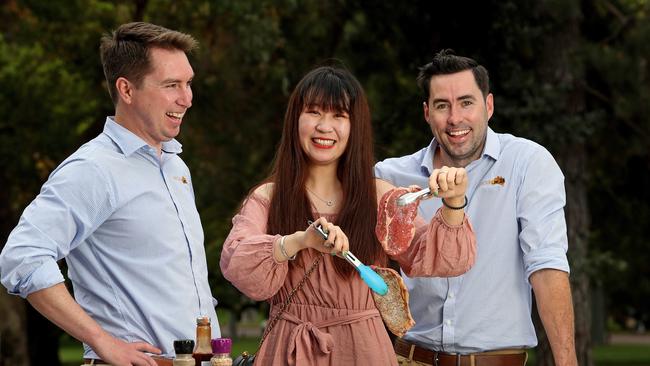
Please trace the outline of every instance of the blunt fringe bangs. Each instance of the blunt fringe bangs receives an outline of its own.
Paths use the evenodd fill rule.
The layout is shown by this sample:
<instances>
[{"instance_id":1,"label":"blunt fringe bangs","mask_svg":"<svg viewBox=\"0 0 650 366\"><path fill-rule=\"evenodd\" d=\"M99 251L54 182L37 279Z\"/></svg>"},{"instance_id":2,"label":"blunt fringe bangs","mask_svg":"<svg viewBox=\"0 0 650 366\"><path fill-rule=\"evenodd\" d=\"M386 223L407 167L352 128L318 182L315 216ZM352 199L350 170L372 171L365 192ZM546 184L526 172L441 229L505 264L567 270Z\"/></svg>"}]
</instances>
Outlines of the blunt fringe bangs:
<instances>
[{"instance_id":1,"label":"blunt fringe bangs","mask_svg":"<svg viewBox=\"0 0 650 366\"><path fill-rule=\"evenodd\" d=\"M357 100L357 93L351 82L340 70L329 67L324 67L314 70L306 75L302 82L298 87L297 94L299 97L299 102L303 108L317 106L326 111L344 112L349 113L351 110L351 101Z\"/></svg>"}]
</instances>

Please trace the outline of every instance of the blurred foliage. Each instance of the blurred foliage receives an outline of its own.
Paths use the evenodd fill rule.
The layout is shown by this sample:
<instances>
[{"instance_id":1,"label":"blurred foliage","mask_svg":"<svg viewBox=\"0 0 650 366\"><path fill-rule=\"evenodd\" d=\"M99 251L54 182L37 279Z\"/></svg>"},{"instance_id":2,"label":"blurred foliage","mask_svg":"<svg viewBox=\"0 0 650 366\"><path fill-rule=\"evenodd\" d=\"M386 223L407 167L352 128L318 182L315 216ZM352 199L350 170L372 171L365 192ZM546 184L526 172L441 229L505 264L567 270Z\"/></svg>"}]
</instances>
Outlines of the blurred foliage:
<instances>
[{"instance_id":1,"label":"blurred foliage","mask_svg":"<svg viewBox=\"0 0 650 366\"><path fill-rule=\"evenodd\" d=\"M597 279L604 287L608 296L610 315L623 324L625 317L633 317L645 323L646 330L650 325L650 271L647 245L650 237L650 154L650 47L650 2L641 0L622 0L617 2L599 1L585 14L584 33L589 35L590 41L585 47L587 77L585 83L590 108L603 110L605 123L589 144L590 163L588 169L592 177L589 192L590 203L592 207L592 244L596 254L605 255L619 265L598 267Z\"/></svg>"},{"instance_id":2,"label":"blurred foliage","mask_svg":"<svg viewBox=\"0 0 650 366\"><path fill-rule=\"evenodd\" d=\"M193 107L188 114L179 139L184 145L183 157L190 167L205 233L212 288L221 305L237 312L251 304L222 278L218 265L221 246L230 228L230 220L247 191L268 174L280 132L286 100L295 83L312 66L335 59L349 67L365 87L373 110L377 159L409 153L426 145L432 137L422 117L422 100L415 83L417 67L427 62L437 50L448 47L478 60L490 70L496 107L491 126L499 132L510 132L543 143L559 159L577 145L587 150L587 167L574 173L587 178L591 228L588 245L594 250L584 266L611 297L611 312L625 312L631 306L639 317L649 318L650 275L648 267L649 210L650 158L647 151L650 138L649 3L641 0L547 1L518 0L466 3L413 0L396 2L361 0L259 0L183 1L161 0L117 1L81 0L67 1L5 0L0 6L0 114L1 207L2 236L6 237L28 202L35 196L51 169L84 142L101 131L105 115L110 115L113 107L107 93L98 54L99 36L126 21L144 20L193 34L201 45L191 58L196 74Z\"/></svg>"}]
</instances>

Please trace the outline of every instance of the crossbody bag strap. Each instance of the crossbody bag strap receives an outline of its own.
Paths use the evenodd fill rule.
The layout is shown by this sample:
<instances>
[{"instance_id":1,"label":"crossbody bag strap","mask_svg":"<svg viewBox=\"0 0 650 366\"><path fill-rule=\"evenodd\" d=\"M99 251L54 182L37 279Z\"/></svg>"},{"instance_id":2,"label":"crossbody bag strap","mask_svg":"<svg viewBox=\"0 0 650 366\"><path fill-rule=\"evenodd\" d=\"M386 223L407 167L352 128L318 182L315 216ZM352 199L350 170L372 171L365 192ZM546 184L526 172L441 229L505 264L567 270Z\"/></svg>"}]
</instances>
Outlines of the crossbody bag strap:
<instances>
[{"instance_id":1,"label":"crossbody bag strap","mask_svg":"<svg viewBox=\"0 0 650 366\"><path fill-rule=\"evenodd\" d=\"M308 278L318 265L321 260L323 256L323 253L319 253L319 254L296 287L292 289L287 298L281 306L276 314L269 322L258 345L258 351L261 346L263 342L286 309L290 303L294 296L302 287Z\"/></svg>"}]
</instances>

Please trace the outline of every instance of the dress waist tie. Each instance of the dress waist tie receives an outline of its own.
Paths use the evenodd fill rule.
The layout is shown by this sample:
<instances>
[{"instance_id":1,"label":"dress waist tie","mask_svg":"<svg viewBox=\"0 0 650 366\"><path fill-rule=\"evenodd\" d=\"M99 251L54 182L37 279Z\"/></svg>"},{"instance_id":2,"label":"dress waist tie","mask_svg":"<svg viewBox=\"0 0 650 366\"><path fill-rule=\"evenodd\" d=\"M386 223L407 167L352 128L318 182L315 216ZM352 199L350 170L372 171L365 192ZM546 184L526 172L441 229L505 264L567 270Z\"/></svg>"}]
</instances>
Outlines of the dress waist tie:
<instances>
[{"instance_id":1,"label":"dress waist tie","mask_svg":"<svg viewBox=\"0 0 650 366\"><path fill-rule=\"evenodd\" d=\"M315 340L321 353L325 354L329 354L334 347L333 337L328 333L319 329L353 323L381 316L377 309L372 309L313 323L302 320L290 313L284 312L280 318L298 325L293 330L290 336L287 358L289 365L294 365L315 364L319 352L315 352L313 345L313 340Z\"/></svg>"}]
</instances>

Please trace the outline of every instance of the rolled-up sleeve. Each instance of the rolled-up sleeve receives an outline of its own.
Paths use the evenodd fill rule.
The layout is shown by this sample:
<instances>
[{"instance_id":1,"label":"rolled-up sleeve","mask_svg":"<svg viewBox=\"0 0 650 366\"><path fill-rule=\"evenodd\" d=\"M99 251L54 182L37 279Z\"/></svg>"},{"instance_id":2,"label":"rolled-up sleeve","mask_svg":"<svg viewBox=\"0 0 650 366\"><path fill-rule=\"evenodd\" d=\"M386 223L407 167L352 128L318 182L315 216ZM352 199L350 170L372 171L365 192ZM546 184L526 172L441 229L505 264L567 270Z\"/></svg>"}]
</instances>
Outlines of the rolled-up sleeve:
<instances>
[{"instance_id":1,"label":"rolled-up sleeve","mask_svg":"<svg viewBox=\"0 0 650 366\"><path fill-rule=\"evenodd\" d=\"M38 195L28 206L23 213L18 224L10 234L0 256L0 280L9 293L25 297L31 293L63 282L64 278L56 262L68 255L68 253L83 242L110 214L113 204L109 187L110 183L96 165L88 161L71 159L61 164L50 176Z\"/></svg>"},{"instance_id":2,"label":"rolled-up sleeve","mask_svg":"<svg viewBox=\"0 0 650 366\"><path fill-rule=\"evenodd\" d=\"M536 271L543 269L554 269L569 272L569 264L566 254L568 247L567 231L564 210L566 199L564 185L564 177L559 167L549 152L541 148L531 157L525 169L527 170L520 188L517 212L521 228L519 236L521 248L524 254L524 261L526 278Z\"/></svg>"},{"instance_id":3,"label":"rolled-up sleeve","mask_svg":"<svg viewBox=\"0 0 650 366\"><path fill-rule=\"evenodd\" d=\"M288 270L288 262L278 262L274 259L273 252L274 245L281 236L266 234L266 225L268 214L268 202L263 198L254 195L246 199L241 210L232 220L233 226L223 246L220 263L220 267L225 278L247 296L254 300L260 301L268 299L277 293L284 283Z\"/></svg>"}]
</instances>

